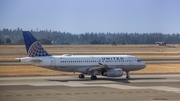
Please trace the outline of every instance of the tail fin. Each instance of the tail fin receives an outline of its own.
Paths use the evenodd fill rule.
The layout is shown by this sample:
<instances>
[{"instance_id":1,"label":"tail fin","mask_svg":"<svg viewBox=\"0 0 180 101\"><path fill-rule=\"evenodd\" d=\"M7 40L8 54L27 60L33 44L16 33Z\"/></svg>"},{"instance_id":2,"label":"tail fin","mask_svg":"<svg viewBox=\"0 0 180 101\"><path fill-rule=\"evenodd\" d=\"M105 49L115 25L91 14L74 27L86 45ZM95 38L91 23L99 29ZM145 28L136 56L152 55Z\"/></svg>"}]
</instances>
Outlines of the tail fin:
<instances>
[{"instance_id":1,"label":"tail fin","mask_svg":"<svg viewBox=\"0 0 180 101\"><path fill-rule=\"evenodd\" d=\"M29 31L22 31L23 35L26 48L27 53L29 57L44 56L50 56L44 49L41 45L34 37Z\"/></svg>"}]
</instances>

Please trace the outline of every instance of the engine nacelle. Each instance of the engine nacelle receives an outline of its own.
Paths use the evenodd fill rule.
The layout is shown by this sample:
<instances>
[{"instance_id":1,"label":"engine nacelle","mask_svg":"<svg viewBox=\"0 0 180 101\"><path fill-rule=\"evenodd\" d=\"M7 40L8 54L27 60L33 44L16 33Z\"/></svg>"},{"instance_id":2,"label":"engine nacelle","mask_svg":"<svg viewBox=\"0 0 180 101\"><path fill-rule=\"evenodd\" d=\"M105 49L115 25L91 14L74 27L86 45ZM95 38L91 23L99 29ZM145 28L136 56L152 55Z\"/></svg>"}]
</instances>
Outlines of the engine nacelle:
<instances>
[{"instance_id":1,"label":"engine nacelle","mask_svg":"<svg viewBox=\"0 0 180 101\"><path fill-rule=\"evenodd\" d=\"M112 68L114 69L109 69L106 71L102 71L102 76L113 77L121 77L123 74L123 70L120 68L114 68L116 69Z\"/></svg>"}]
</instances>

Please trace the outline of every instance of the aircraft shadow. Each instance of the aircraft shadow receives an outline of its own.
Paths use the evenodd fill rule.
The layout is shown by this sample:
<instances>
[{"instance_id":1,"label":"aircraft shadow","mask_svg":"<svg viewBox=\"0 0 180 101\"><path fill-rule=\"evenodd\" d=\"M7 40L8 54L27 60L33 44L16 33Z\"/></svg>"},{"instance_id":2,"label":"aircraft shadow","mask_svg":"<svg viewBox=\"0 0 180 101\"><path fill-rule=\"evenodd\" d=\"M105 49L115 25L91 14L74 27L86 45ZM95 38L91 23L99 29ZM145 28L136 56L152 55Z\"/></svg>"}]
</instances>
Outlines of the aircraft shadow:
<instances>
[{"instance_id":1,"label":"aircraft shadow","mask_svg":"<svg viewBox=\"0 0 180 101\"><path fill-rule=\"evenodd\" d=\"M163 79L168 79L166 78L132 78L129 80L153 80L153 79L155 80L160 79L158 80Z\"/></svg>"},{"instance_id":2,"label":"aircraft shadow","mask_svg":"<svg viewBox=\"0 0 180 101\"><path fill-rule=\"evenodd\" d=\"M74 77L77 79L60 80L48 80L50 81L63 82L77 81L84 81L85 84L87 80L88 81L92 81L94 84L94 81L112 81L118 83L116 82L123 83L132 83L129 81L140 80L154 80L152 79L156 80L159 79L157 80L165 79L167 78L132 78L129 80L128 80L125 78L97 78L97 80L92 80L89 78L88 77L83 79L78 79L80 78Z\"/></svg>"},{"instance_id":3,"label":"aircraft shadow","mask_svg":"<svg viewBox=\"0 0 180 101\"><path fill-rule=\"evenodd\" d=\"M73 79L65 80L48 80L51 81L64 82L77 81L84 81L85 84L86 82L87 81L93 81L91 82L96 81L111 81L125 83L131 83L126 79L119 79L105 78L99 78L96 80L92 80L89 78L85 79L87 78L83 79L81 79L77 78L77 80ZM88 83L89 83L90 82L88 82Z\"/></svg>"}]
</instances>

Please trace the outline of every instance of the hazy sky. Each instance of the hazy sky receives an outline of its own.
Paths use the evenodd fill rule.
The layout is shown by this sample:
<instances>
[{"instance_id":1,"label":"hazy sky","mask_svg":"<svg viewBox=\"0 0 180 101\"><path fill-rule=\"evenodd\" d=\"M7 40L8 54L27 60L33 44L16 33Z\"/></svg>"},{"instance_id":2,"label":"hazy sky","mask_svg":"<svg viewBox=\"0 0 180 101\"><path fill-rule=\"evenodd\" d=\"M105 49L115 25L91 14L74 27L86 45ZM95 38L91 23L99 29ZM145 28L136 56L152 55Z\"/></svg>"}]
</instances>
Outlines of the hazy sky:
<instances>
[{"instance_id":1,"label":"hazy sky","mask_svg":"<svg viewBox=\"0 0 180 101\"><path fill-rule=\"evenodd\" d=\"M71 32L76 34L80 33L91 32L113 32L111 33L118 32L137 32L141 33L146 32L178 33L180 33L180 0L0 0L0 29L7 28L11 29L15 29L18 27L24 30L32 30L30 29L36 30L38 27L38 30L46 30Z\"/></svg>"}]
</instances>

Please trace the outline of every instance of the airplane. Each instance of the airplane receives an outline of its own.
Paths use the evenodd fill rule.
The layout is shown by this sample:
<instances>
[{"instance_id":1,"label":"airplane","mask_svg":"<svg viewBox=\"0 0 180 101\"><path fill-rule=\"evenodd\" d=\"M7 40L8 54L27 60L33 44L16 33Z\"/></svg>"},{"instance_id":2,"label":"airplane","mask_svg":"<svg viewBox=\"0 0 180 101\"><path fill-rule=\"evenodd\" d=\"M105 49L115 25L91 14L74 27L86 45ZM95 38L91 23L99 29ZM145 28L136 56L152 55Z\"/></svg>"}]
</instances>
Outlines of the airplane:
<instances>
[{"instance_id":1,"label":"airplane","mask_svg":"<svg viewBox=\"0 0 180 101\"><path fill-rule=\"evenodd\" d=\"M146 64L136 57L131 55L74 55L70 54L56 55L50 55L41 45L29 31L22 31L28 57L20 58L16 58L20 61L18 62L22 62L30 64L41 67L59 71L74 72L80 72L79 76L77 76L81 79L85 79L85 75L91 75L91 80L96 80L97 78L96 74L97 75L100 75L110 77L121 77L123 74L123 72L126 72L126 78L129 79L130 79L130 77L129 72L132 71L144 69L146 66Z\"/></svg>"}]
</instances>

